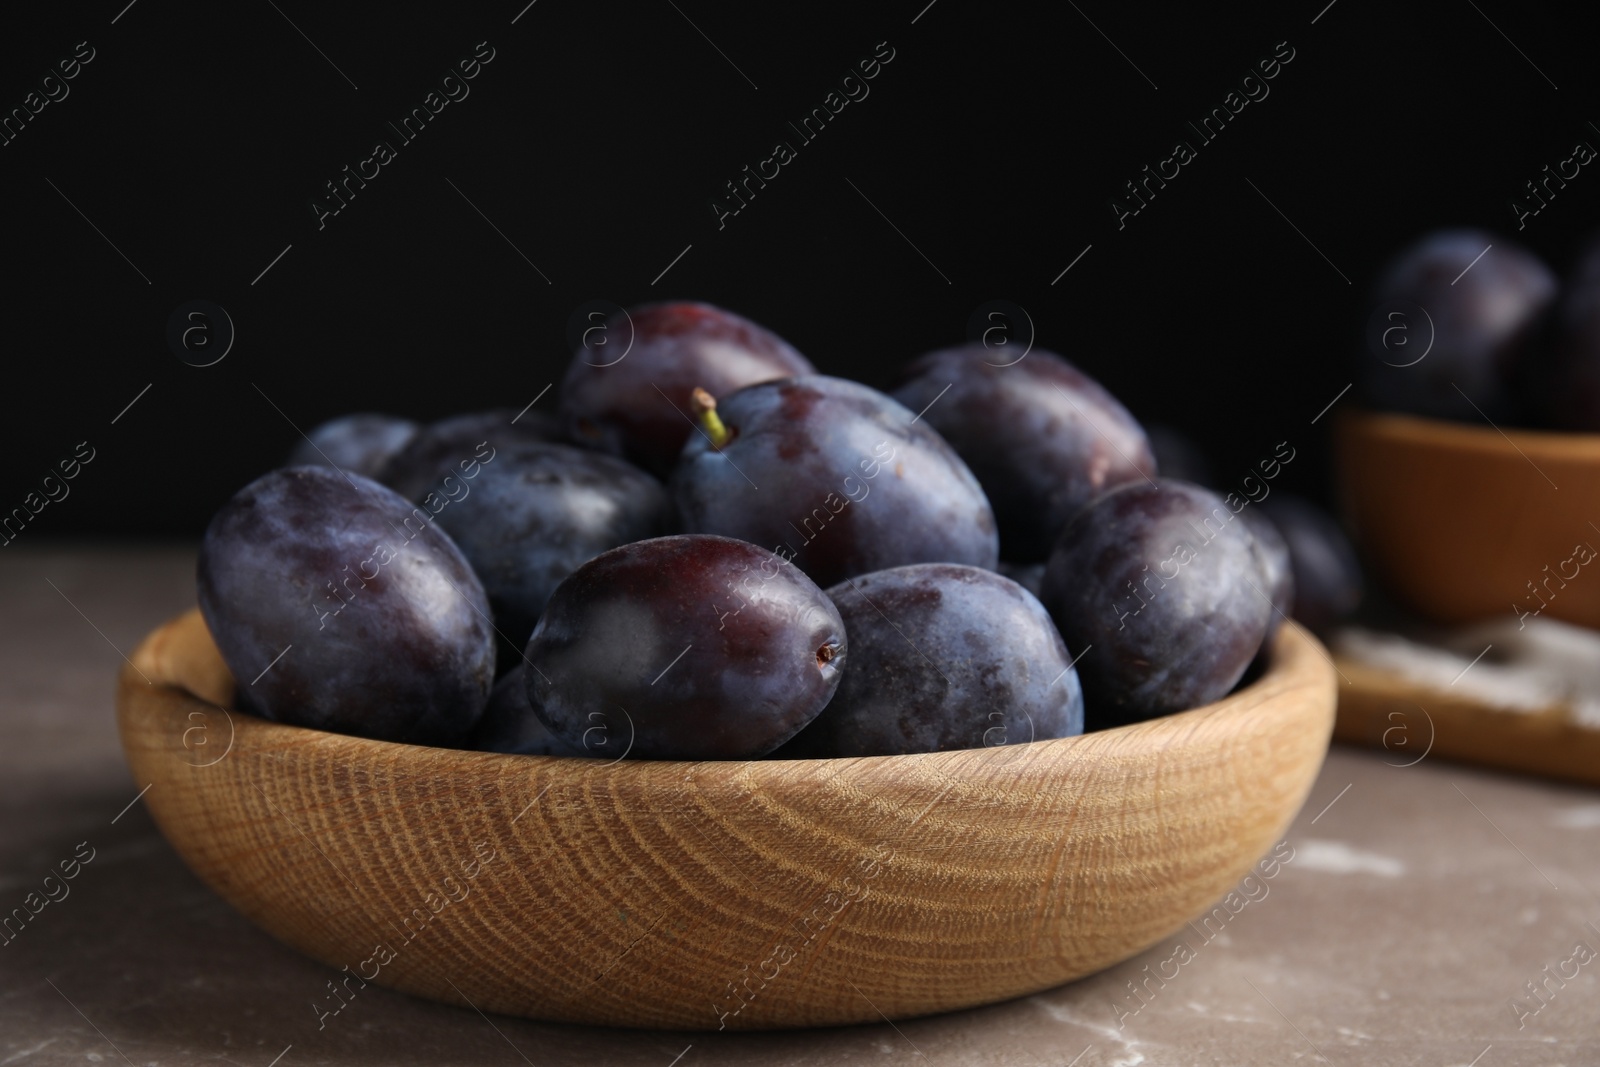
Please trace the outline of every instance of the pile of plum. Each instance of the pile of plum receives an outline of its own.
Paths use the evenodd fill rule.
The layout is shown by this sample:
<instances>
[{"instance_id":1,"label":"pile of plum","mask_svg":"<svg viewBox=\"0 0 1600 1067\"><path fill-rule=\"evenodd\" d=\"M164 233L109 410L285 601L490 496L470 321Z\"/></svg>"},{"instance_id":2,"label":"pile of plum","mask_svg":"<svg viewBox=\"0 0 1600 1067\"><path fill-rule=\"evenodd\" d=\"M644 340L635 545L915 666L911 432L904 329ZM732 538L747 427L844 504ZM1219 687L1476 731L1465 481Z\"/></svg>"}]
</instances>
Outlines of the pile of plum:
<instances>
[{"instance_id":1,"label":"pile of plum","mask_svg":"<svg viewBox=\"0 0 1600 1067\"><path fill-rule=\"evenodd\" d=\"M466 415L423 426L383 415L351 415L316 428L281 467L248 484L216 513L205 534L198 565L199 605L247 708L274 720L391 741L588 758L729 759L883 755L1024 743L1163 715L1219 699L1240 682L1281 620L1347 549L1324 516L1287 517L1282 534L1248 501L1159 476L1146 432L1112 395L1056 354L1035 350L1020 362L996 361L982 344L934 352L910 364L892 395L817 372L798 351L759 325L703 303L660 303L619 313L611 327L633 338L622 358L600 360L580 345L562 385L559 420L526 409Z\"/></svg>"},{"instance_id":2,"label":"pile of plum","mask_svg":"<svg viewBox=\"0 0 1600 1067\"><path fill-rule=\"evenodd\" d=\"M1368 402L1379 408L1437 418L1592 432L1600 431L1600 236L1587 242L1563 283L1536 254L1499 235L1468 228L1431 232L1396 255L1381 272L1371 292L1364 342L1359 350L1357 372Z\"/></svg>"}]
</instances>

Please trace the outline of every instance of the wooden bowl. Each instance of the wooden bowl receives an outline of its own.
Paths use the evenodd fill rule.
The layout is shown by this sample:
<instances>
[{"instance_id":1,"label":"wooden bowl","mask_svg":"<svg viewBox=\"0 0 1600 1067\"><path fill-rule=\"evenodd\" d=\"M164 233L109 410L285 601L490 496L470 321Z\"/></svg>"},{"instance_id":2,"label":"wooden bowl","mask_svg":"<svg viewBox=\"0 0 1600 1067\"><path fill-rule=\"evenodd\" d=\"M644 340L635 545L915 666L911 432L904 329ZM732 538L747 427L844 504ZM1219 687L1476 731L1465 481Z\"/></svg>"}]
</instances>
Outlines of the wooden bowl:
<instances>
[{"instance_id":1,"label":"wooden bowl","mask_svg":"<svg viewBox=\"0 0 1600 1067\"><path fill-rule=\"evenodd\" d=\"M827 1026L937 1013L1029 994L1094 972L1149 947L1222 897L1285 831L1318 774L1332 727L1336 691L1330 662L1315 640L1293 624L1284 625L1263 678L1209 707L1087 736L968 751L816 761L627 762L512 756L387 743L274 723L229 710L234 685L197 611L149 635L119 679L118 710L123 747L152 816L177 852L206 883L271 935L337 969L340 988L301 991L330 1014L369 981L425 997L507 1014L578 1023L694 1030Z\"/></svg>"},{"instance_id":2,"label":"wooden bowl","mask_svg":"<svg viewBox=\"0 0 1600 1067\"><path fill-rule=\"evenodd\" d=\"M1357 543L1385 586L1413 610L1440 623L1466 622L1522 611L1545 614L1584 626L1600 627L1600 572L1600 566L1576 562L1574 549L1586 544L1600 550L1600 435L1506 430L1401 415L1346 412L1335 427L1342 502Z\"/></svg>"}]
</instances>

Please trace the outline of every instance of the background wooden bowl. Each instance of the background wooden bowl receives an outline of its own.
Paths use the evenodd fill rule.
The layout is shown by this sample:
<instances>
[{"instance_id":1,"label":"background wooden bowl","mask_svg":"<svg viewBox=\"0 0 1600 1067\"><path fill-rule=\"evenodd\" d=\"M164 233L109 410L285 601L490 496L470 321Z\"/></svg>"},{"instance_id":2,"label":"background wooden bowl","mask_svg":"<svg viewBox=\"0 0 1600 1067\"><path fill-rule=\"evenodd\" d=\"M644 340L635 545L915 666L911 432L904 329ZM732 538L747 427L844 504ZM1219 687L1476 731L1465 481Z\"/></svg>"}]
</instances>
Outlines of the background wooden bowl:
<instances>
[{"instance_id":1,"label":"background wooden bowl","mask_svg":"<svg viewBox=\"0 0 1600 1067\"><path fill-rule=\"evenodd\" d=\"M1334 713L1334 671L1318 643L1292 623L1283 626L1265 677L1216 704L1154 721L1075 738L969 751L821 761L623 762L510 756L391 744L268 722L227 708L234 684L196 611L150 635L119 679L119 727L130 765L160 830L198 876L271 935L338 969L339 988L304 990L330 1013L369 981L426 997L507 1014L581 1023L684 1029L745 1029L845 1024L947 1011L1035 992L1106 967L1145 948L1217 901L1285 831L1323 762Z\"/></svg>"},{"instance_id":2,"label":"background wooden bowl","mask_svg":"<svg viewBox=\"0 0 1600 1067\"><path fill-rule=\"evenodd\" d=\"M1346 412L1336 425L1336 442L1341 499L1355 539L1383 584L1413 610L1439 623L1467 622L1526 609L1590 627L1600 627L1600 558L1585 564L1567 563L1582 542L1600 550L1600 435L1505 430L1399 415Z\"/></svg>"}]
</instances>

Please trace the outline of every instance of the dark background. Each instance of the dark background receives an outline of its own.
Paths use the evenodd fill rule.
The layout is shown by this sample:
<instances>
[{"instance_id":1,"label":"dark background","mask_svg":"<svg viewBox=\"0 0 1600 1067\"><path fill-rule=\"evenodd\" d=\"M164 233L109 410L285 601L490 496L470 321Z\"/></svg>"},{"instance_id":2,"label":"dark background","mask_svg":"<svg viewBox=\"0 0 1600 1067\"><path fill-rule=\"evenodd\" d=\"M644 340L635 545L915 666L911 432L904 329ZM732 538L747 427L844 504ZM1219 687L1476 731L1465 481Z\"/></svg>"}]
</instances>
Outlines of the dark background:
<instances>
[{"instance_id":1,"label":"dark background","mask_svg":"<svg viewBox=\"0 0 1600 1067\"><path fill-rule=\"evenodd\" d=\"M87 40L97 55L0 155L7 329L0 511L9 511L85 439L97 458L21 535L197 537L210 513L319 421L355 409L427 418L487 407L523 407L565 370L569 316L585 300L703 299L746 314L788 338L823 370L884 386L911 356L965 339L969 315L986 300L1006 299L1028 310L1038 339L1100 379L1146 422L1173 424L1205 443L1224 482L1289 440L1300 452L1279 487L1326 494L1329 420L1310 422L1351 380L1365 287L1384 257L1425 229L1460 223L1514 233L1510 198L1581 139L1600 146L1592 44L1575 9L1487 0L1397 8L1364 0L1263 5L977 5L965 0L774 7L693 0L598 3L526 2L326 10L294 0L233 5L115 0L8 16L0 45L0 110L20 106L34 79ZM307 203L378 139L480 40L496 50L464 101L450 105L320 232ZM1517 237L1563 270L1596 218L1600 180L1586 169ZM197 297L226 307L238 332L232 351L214 367L186 366L165 342L172 309ZM1203 146L1185 128L1283 40L1296 56L1214 143ZM802 147L786 129L882 40L896 56L814 143ZM1182 136L1200 155L1120 232L1107 200ZM720 232L708 200L781 137L799 156ZM555 411L556 388L536 408Z\"/></svg>"}]
</instances>

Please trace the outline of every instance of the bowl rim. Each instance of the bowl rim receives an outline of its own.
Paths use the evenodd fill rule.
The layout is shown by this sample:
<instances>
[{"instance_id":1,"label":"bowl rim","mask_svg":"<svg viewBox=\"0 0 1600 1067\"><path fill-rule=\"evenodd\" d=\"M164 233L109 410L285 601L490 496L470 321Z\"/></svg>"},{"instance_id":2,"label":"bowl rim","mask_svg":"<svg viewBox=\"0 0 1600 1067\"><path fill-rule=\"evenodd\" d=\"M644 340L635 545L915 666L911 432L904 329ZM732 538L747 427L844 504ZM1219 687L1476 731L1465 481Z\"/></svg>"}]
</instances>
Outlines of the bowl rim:
<instances>
[{"instance_id":1,"label":"bowl rim","mask_svg":"<svg viewBox=\"0 0 1600 1067\"><path fill-rule=\"evenodd\" d=\"M1576 461L1600 459L1600 433L1476 424L1427 416L1365 408L1352 407L1338 413L1335 421L1336 437L1350 434L1389 439L1409 445L1470 452L1498 457L1507 455L1507 444L1513 449L1530 449L1552 459Z\"/></svg>"},{"instance_id":2,"label":"bowl rim","mask_svg":"<svg viewBox=\"0 0 1600 1067\"><path fill-rule=\"evenodd\" d=\"M200 702L243 722L251 730L289 731L303 743L356 744L376 754L390 752L400 759L425 753L472 758L540 761L544 765L598 770L624 763L642 775L655 768L823 765L849 762L865 766L982 758L1001 766L1028 753L1098 747L1109 739L1120 740L1196 727L1200 722L1251 709L1280 692L1314 685L1319 674L1330 687L1338 667L1330 653L1308 629L1291 619L1280 620L1261 670L1253 680L1204 705L1113 727L1016 744L885 755L834 757L658 760L527 754L386 740L326 730L268 718L235 705L237 682L226 666L197 606L162 623L146 635L120 672L122 684L137 687L142 681ZM198 664L204 671L200 685L181 675L196 668L191 656L175 660L163 654L162 646L173 641L195 641L189 629L197 628L206 641L202 651L214 662ZM217 699L224 685L231 687L227 699Z\"/></svg>"}]
</instances>

